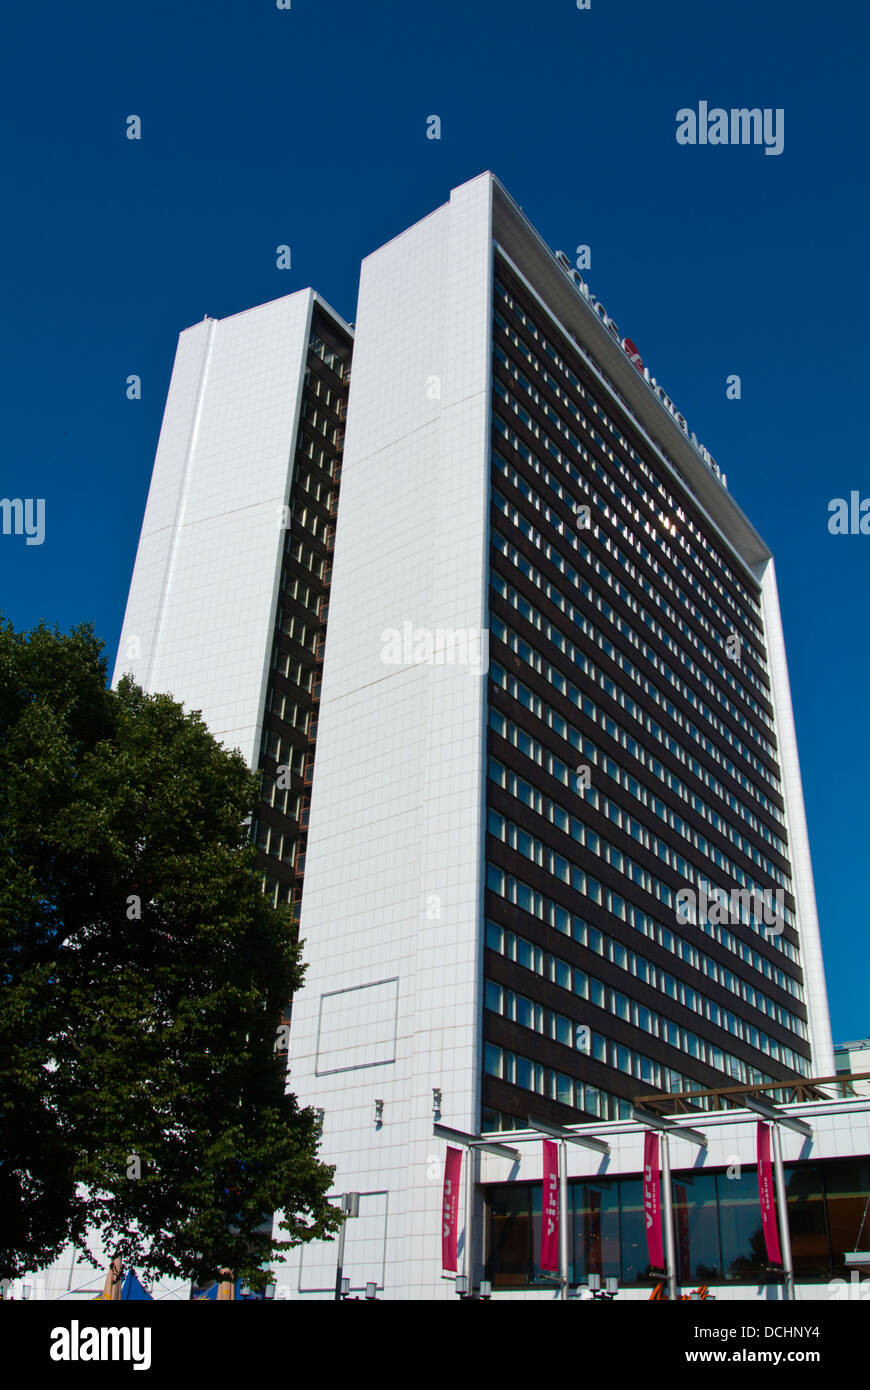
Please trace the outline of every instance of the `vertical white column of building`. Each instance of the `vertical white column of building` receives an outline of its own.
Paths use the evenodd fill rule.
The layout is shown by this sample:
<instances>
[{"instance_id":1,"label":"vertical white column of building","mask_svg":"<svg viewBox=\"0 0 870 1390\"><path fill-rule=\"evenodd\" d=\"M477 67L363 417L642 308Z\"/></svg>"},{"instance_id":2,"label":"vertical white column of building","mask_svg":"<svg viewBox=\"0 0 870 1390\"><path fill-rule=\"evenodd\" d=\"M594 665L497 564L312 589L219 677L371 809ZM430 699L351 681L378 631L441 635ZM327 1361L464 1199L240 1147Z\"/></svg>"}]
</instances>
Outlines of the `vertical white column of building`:
<instances>
[{"instance_id":1,"label":"vertical white column of building","mask_svg":"<svg viewBox=\"0 0 870 1390\"><path fill-rule=\"evenodd\" d=\"M426 908L417 941L414 1004L415 1106L431 1123L433 1086L440 1088L442 1120L468 1132L479 1132L482 1052L483 854L485 803L486 688L488 665L488 570L492 275L492 180L488 174L451 192L441 365L441 399L432 608L434 631L476 633L466 652L482 654L480 666L448 664L432 669L430 681L425 807L429 827L423 842L421 888ZM432 1260L432 1203L418 1200L420 1181L412 1184L412 1241ZM409 1296L426 1297L440 1257L419 1271L420 1284ZM473 1181L474 1154L465 1152L465 1181ZM475 1209L465 1201L463 1240L468 1241L467 1214ZM463 1268L475 1278L474 1252Z\"/></svg>"},{"instance_id":2,"label":"vertical white column of building","mask_svg":"<svg viewBox=\"0 0 870 1390\"><path fill-rule=\"evenodd\" d=\"M211 732L229 747L239 747L251 767L257 761L284 536L280 527L281 509L288 498L314 293L306 290L223 320L200 323L180 335L137 554L114 675L115 684L126 670L148 691L166 691L190 707L199 708Z\"/></svg>"},{"instance_id":3,"label":"vertical white column of building","mask_svg":"<svg viewBox=\"0 0 870 1390\"><path fill-rule=\"evenodd\" d=\"M813 874L789 679L774 563L772 559L766 563L760 576L762 602L781 767L790 855L794 877L794 889L808 1012L813 1075L833 1075L835 1070L831 1029Z\"/></svg>"},{"instance_id":4,"label":"vertical white column of building","mask_svg":"<svg viewBox=\"0 0 870 1390\"><path fill-rule=\"evenodd\" d=\"M204 320L179 335L128 597L113 677L115 685L123 674L130 674L145 690L154 690L151 678L169 585L174 551L182 511L185 478L190 465L196 422L199 417L215 320Z\"/></svg>"},{"instance_id":5,"label":"vertical white column of building","mask_svg":"<svg viewBox=\"0 0 870 1390\"><path fill-rule=\"evenodd\" d=\"M454 193L450 202L366 259L362 269L322 689L301 925L308 976L293 1005L289 1081L301 1101L325 1109L322 1156L337 1167L333 1190L361 1192L360 1212L348 1232L345 1268L353 1288L376 1278L390 1298L447 1297L453 1289L440 1278L441 1145L432 1139L432 1088L441 1088L443 1121L468 1130L479 1121L482 791L485 680L462 660L436 665L419 661L437 630L479 634L485 617L491 248L491 178L484 176ZM327 1297L335 1247L325 1244L292 1259L289 1290ZM375 1124L375 1100L383 1101L383 1123Z\"/></svg>"}]
</instances>

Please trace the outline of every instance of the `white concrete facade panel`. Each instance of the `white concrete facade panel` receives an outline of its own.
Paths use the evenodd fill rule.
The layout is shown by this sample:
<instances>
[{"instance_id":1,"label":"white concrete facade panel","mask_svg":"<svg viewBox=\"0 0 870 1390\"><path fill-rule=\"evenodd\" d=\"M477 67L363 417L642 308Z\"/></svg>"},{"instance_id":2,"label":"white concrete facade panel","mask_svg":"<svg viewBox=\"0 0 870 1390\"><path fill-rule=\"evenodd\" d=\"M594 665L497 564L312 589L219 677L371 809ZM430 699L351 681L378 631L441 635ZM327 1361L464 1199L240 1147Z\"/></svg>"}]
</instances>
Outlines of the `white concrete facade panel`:
<instances>
[{"instance_id":1,"label":"white concrete facade panel","mask_svg":"<svg viewBox=\"0 0 870 1390\"><path fill-rule=\"evenodd\" d=\"M293 1006L290 1082L301 1102L325 1108L322 1158L337 1165L335 1191L389 1192L383 1279L389 1297L428 1298L448 1295L440 1276L441 1170L432 1140L433 1087L441 1088L444 1119L465 1129L478 1125L480 1064L482 788L485 682L471 646L448 648L457 659L440 664L384 663L388 630L479 633L485 625L491 255L490 180L485 177L455 192L450 203L370 257L363 265L321 699L302 915L308 976ZM398 983L395 1061L316 1076L317 1033L324 994L395 977ZM359 1014L356 1040L348 1039L347 1059L383 1044L373 1036L382 1023ZM315 1262L335 1260L334 1245L281 1273L301 1292ZM347 1234L363 1282L379 1276L375 1251L368 1273L359 1266L359 1229ZM383 1100L383 1123L375 1126L375 1099Z\"/></svg>"},{"instance_id":2,"label":"white concrete facade panel","mask_svg":"<svg viewBox=\"0 0 870 1390\"><path fill-rule=\"evenodd\" d=\"M283 541L282 508L288 500L304 368L314 294L308 289L221 321L206 320L180 335L114 674L114 683L127 671L149 692L166 692L201 713L212 733L229 747L238 747L251 767L256 763Z\"/></svg>"},{"instance_id":3,"label":"white concrete facade panel","mask_svg":"<svg viewBox=\"0 0 870 1390\"><path fill-rule=\"evenodd\" d=\"M762 602L786 813L798 927L812 1050L812 1073L817 1076L834 1076L835 1066L828 1001L796 734L774 563L771 558L764 568L761 578Z\"/></svg>"}]
</instances>

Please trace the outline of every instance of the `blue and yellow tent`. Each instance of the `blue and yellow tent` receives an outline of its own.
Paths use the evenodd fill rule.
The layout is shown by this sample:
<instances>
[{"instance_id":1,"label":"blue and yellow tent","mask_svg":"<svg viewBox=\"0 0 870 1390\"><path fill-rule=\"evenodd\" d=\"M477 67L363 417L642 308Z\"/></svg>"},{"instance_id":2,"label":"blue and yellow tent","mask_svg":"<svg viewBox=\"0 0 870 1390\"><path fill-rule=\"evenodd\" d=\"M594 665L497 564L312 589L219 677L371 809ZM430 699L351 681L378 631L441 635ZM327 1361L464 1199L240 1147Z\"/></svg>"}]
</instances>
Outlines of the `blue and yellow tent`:
<instances>
[{"instance_id":1,"label":"blue and yellow tent","mask_svg":"<svg viewBox=\"0 0 870 1390\"><path fill-rule=\"evenodd\" d=\"M130 1268L123 1280L120 1296L121 1301L153 1301L152 1295L145 1289L134 1270ZM101 1293L92 1301L111 1301L105 1299L105 1295Z\"/></svg>"}]
</instances>

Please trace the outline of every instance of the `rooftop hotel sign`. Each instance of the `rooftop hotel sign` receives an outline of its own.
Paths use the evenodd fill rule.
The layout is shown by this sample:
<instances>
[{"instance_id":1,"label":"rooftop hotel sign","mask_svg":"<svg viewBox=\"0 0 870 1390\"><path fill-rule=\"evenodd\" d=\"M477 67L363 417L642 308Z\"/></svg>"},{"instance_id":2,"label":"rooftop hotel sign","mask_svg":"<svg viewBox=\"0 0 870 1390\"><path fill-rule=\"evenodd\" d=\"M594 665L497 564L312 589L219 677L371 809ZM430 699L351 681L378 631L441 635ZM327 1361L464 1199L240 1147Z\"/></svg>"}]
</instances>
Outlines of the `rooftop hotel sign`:
<instances>
[{"instance_id":1,"label":"rooftop hotel sign","mask_svg":"<svg viewBox=\"0 0 870 1390\"><path fill-rule=\"evenodd\" d=\"M557 262L566 272L590 307L623 350L663 406L671 415L708 467L720 480L724 487L726 479L707 449L701 444L694 433L690 431L686 419L678 410L670 398L644 365L639 351L631 340L620 335L620 330L603 305L594 295L564 252L557 250L554 254Z\"/></svg>"}]
</instances>

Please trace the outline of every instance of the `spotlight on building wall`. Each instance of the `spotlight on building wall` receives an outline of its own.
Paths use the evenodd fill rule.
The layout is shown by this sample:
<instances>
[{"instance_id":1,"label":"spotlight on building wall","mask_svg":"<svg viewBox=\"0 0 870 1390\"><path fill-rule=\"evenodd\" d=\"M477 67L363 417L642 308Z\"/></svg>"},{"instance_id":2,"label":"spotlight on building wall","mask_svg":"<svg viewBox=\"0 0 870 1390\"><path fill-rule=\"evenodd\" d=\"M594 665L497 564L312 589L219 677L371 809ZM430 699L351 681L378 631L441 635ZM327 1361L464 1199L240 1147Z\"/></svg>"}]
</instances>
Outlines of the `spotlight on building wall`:
<instances>
[{"instance_id":1,"label":"spotlight on building wall","mask_svg":"<svg viewBox=\"0 0 870 1390\"><path fill-rule=\"evenodd\" d=\"M433 1104L433 1116L436 1121L440 1119L441 1115L442 1096L442 1092L441 1088L432 1088Z\"/></svg>"},{"instance_id":2,"label":"spotlight on building wall","mask_svg":"<svg viewBox=\"0 0 870 1390\"><path fill-rule=\"evenodd\" d=\"M383 1115L384 1103L383 1099L375 1099L374 1105L375 1107L375 1117L374 1122L376 1127L379 1128L383 1125Z\"/></svg>"}]
</instances>

